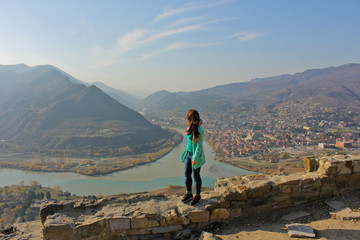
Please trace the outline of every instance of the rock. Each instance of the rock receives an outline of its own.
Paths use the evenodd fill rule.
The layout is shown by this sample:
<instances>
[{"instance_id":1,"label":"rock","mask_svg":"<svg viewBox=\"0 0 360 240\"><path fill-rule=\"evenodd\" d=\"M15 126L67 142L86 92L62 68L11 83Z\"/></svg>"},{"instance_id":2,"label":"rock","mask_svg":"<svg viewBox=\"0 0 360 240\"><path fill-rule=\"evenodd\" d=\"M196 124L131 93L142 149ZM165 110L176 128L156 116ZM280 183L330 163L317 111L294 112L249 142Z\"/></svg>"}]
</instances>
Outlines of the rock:
<instances>
[{"instance_id":1,"label":"rock","mask_svg":"<svg viewBox=\"0 0 360 240\"><path fill-rule=\"evenodd\" d=\"M64 209L64 203L62 202L53 203L55 202L48 203L50 202L44 202L46 203L42 203L40 209L40 214L41 222L44 223L48 215L51 215L55 213L59 212L59 211Z\"/></svg>"},{"instance_id":2,"label":"rock","mask_svg":"<svg viewBox=\"0 0 360 240\"><path fill-rule=\"evenodd\" d=\"M220 240L220 238L216 237L214 234L203 231L200 236L199 239L200 240Z\"/></svg>"},{"instance_id":3,"label":"rock","mask_svg":"<svg viewBox=\"0 0 360 240\"><path fill-rule=\"evenodd\" d=\"M232 208L234 209L230 209L230 214L231 218L237 218L241 216L242 212L242 208Z\"/></svg>"},{"instance_id":4,"label":"rock","mask_svg":"<svg viewBox=\"0 0 360 240\"><path fill-rule=\"evenodd\" d=\"M293 224L289 225L286 225L288 231L288 235L291 237L295 237L302 238L302 237L309 238L314 238L316 237L316 233L315 235L313 228L307 225L297 224Z\"/></svg>"},{"instance_id":5,"label":"rock","mask_svg":"<svg viewBox=\"0 0 360 240\"><path fill-rule=\"evenodd\" d=\"M219 209L215 209L211 211L211 221L219 220L223 220L228 219L230 218L230 214L228 210L224 208L217 208Z\"/></svg>"},{"instance_id":6,"label":"rock","mask_svg":"<svg viewBox=\"0 0 360 240\"><path fill-rule=\"evenodd\" d=\"M315 157L305 157L304 160L304 166L306 171L308 172L312 172L317 170L319 166L319 164L317 160L316 161Z\"/></svg>"},{"instance_id":7,"label":"rock","mask_svg":"<svg viewBox=\"0 0 360 240\"><path fill-rule=\"evenodd\" d=\"M131 219L131 223L132 229L143 229L155 227L159 227L160 225L159 221L155 220L157 219L146 218L148 217L144 215L140 215L142 216L134 217Z\"/></svg>"},{"instance_id":8,"label":"rock","mask_svg":"<svg viewBox=\"0 0 360 240\"><path fill-rule=\"evenodd\" d=\"M190 222L197 223L205 223L209 222L209 219L210 215L209 211L205 210L194 210L190 212L188 212L187 217L192 221Z\"/></svg>"},{"instance_id":9,"label":"rock","mask_svg":"<svg viewBox=\"0 0 360 240\"><path fill-rule=\"evenodd\" d=\"M69 217L58 213L56 213L56 214L48 216L47 217L43 227L43 234L44 240L63 240L72 239L74 230L75 229L74 218Z\"/></svg>"},{"instance_id":10,"label":"rock","mask_svg":"<svg viewBox=\"0 0 360 240\"><path fill-rule=\"evenodd\" d=\"M76 227L76 236L81 239L84 238L92 237L97 236L105 232L106 232L106 226L107 224L105 219L91 218Z\"/></svg>"},{"instance_id":11,"label":"rock","mask_svg":"<svg viewBox=\"0 0 360 240\"><path fill-rule=\"evenodd\" d=\"M156 234L159 233L166 233L179 231L183 229L183 226L179 225L170 225L172 226L160 227L154 228L152 229L152 233Z\"/></svg>"},{"instance_id":12,"label":"rock","mask_svg":"<svg viewBox=\"0 0 360 240\"><path fill-rule=\"evenodd\" d=\"M302 211L298 211L300 212L293 212L289 214L283 216L282 219L289 221L291 221L302 217L309 216L310 214L310 213Z\"/></svg>"},{"instance_id":13,"label":"rock","mask_svg":"<svg viewBox=\"0 0 360 240\"><path fill-rule=\"evenodd\" d=\"M331 218L342 220L360 220L360 210L354 211L352 209L348 208L344 209L341 209L330 213L330 215L333 217Z\"/></svg>"},{"instance_id":14,"label":"rock","mask_svg":"<svg viewBox=\"0 0 360 240\"><path fill-rule=\"evenodd\" d=\"M173 238L176 239L190 239L190 238L192 234L190 229L185 229L181 231L175 234L174 234Z\"/></svg>"},{"instance_id":15,"label":"rock","mask_svg":"<svg viewBox=\"0 0 360 240\"><path fill-rule=\"evenodd\" d=\"M119 218L114 218L108 219L109 227L110 231L123 230L131 229L130 228L130 220L129 218L121 217L117 217Z\"/></svg>"},{"instance_id":16,"label":"rock","mask_svg":"<svg viewBox=\"0 0 360 240\"><path fill-rule=\"evenodd\" d=\"M258 184L250 186L247 196L252 199L260 198L262 197L271 191L272 183L271 181L265 180Z\"/></svg>"},{"instance_id":17,"label":"rock","mask_svg":"<svg viewBox=\"0 0 360 240\"><path fill-rule=\"evenodd\" d=\"M82 199L78 200L75 200L73 204L73 208L76 209L77 209L94 208L98 206L99 202L98 200L88 199Z\"/></svg>"},{"instance_id":18,"label":"rock","mask_svg":"<svg viewBox=\"0 0 360 240\"><path fill-rule=\"evenodd\" d=\"M167 224L170 225L178 225L178 224L182 225L186 225L190 223L190 220L184 216L179 216L176 211L175 209L172 209L162 214L165 219Z\"/></svg>"},{"instance_id":19,"label":"rock","mask_svg":"<svg viewBox=\"0 0 360 240\"><path fill-rule=\"evenodd\" d=\"M345 206L344 202L332 200L328 200L327 202L326 200L326 204L332 208L336 210L345 208Z\"/></svg>"}]
</instances>

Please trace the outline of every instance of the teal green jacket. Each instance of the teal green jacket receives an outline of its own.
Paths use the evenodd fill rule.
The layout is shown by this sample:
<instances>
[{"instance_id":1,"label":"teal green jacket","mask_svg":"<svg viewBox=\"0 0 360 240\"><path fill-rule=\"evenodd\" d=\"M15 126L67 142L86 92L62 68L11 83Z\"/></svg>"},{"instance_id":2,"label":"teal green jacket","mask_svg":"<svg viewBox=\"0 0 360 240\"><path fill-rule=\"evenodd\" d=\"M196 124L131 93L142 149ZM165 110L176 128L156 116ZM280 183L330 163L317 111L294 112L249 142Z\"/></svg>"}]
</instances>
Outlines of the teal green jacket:
<instances>
[{"instance_id":1,"label":"teal green jacket","mask_svg":"<svg viewBox=\"0 0 360 240\"><path fill-rule=\"evenodd\" d=\"M200 133L200 137L199 141L195 144L193 144L193 153L192 160L196 161L198 163L193 166L195 170L205 164L205 156L203 146L204 129L201 125L198 129L199 133ZM185 162L186 157L187 153L187 151L186 149L182 155L181 160L183 162Z\"/></svg>"}]
</instances>

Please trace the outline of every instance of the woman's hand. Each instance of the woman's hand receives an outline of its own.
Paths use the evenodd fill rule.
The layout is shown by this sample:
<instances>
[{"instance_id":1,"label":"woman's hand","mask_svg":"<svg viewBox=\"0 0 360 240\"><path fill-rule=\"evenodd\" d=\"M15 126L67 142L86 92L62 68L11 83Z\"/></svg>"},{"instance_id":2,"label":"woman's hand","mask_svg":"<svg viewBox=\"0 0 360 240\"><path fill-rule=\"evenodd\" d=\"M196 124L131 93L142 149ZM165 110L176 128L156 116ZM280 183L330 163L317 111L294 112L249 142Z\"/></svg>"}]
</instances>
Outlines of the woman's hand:
<instances>
[{"instance_id":1,"label":"woman's hand","mask_svg":"<svg viewBox=\"0 0 360 240\"><path fill-rule=\"evenodd\" d=\"M193 166L197 164L197 161L193 160L192 159L192 164Z\"/></svg>"}]
</instances>

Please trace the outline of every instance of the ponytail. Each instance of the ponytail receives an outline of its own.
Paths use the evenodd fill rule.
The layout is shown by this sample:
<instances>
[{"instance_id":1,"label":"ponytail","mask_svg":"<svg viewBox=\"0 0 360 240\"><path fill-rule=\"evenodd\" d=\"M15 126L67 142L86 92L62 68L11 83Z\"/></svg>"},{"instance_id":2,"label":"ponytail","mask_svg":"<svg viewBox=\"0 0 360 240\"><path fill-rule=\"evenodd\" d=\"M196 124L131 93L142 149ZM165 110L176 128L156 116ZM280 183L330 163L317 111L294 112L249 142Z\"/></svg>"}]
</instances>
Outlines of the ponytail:
<instances>
[{"instance_id":1,"label":"ponytail","mask_svg":"<svg viewBox=\"0 0 360 240\"><path fill-rule=\"evenodd\" d=\"M192 109L191 108L187 114L187 120L189 121L189 125L186 131L187 134L189 134L193 133L193 139L195 145L200 139L200 134L198 130L199 126L200 126L201 122L199 114L196 110Z\"/></svg>"}]
</instances>

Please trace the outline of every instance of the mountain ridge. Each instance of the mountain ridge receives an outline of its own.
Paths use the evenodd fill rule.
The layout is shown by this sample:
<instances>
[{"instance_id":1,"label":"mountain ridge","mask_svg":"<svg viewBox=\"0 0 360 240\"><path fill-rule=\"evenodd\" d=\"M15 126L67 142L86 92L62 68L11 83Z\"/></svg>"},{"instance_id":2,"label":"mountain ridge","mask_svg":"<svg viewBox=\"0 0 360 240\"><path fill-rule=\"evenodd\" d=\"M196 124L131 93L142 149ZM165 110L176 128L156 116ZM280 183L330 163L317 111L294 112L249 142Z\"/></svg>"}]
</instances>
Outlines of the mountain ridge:
<instances>
[{"instance_id":1,"label":"mountain ridge","mask_svg":"<svg viewBox=\"0 0 360 240\"><path fill-rule=\"evenodd\" d=\"M154 126L140 114L123 105L93 85L88 87L75 82L66 74L54 67L41 65L37 67L30 67L25 71L9 73L9 71L0 71L0 139L6 140L6 144L17 146L24 151L33 151L38 148L42 151L60 152L65 149L75 154L85 149L88 154L99 152L115 154L117 148L128 147L140 152L158 148L174 134L158 127ZM22 64L20 68L27 68ZM101 131L107 129L105 133Z\"/></svg>"},{"instance_id":2,"label":"mountain ridge","mask_svg":"<svg viewBox=\"0 0 360 240\"><path fill-rule=\"evenodd\" d=\"M256 78L246 82L239 82L216 86L209 88L191 92L184 93L174 92L168 92L167 95L162 94L160 101L154 96L160 96L160 91L152 94L146 99L138 105L139 109L144 108L150 111L184 111L185 109L196 108L200 110L209 112L227 110L237 110L237 106L256 103L258 105L272 105L291 100L308 100L324 104L332 104L341 107L346 106L346 102L354 102L350 106L358 108L358 102L360 94L360 64L351 63L353 64L345 64L338 67L331 67L320 69L309 69L292 75L286 74L265 78ZM171 103L175 101L185 103L181 107ZM156 103L151 99L157 99ZM198 104L202 102L206 102L206 104Z\"/></svg>"}]
</instances>

